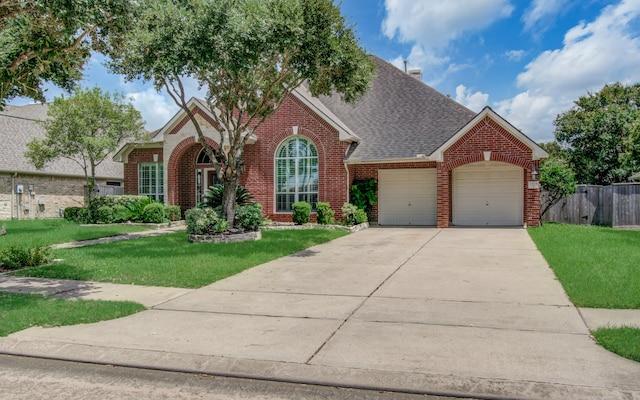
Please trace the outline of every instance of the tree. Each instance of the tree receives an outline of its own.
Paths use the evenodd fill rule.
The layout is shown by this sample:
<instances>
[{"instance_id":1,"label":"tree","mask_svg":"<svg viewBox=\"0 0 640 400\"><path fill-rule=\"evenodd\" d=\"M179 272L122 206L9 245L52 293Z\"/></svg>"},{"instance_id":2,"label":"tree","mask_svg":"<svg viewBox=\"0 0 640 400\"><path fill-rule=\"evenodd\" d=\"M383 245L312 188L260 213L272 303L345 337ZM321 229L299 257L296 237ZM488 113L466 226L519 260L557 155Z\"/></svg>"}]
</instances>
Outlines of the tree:
<instances>
[{"instance_id":1,"label":"tree","mask_svg":"<svg viewBox=\"0 0 640 400\"><path fill-rule=\"evenodd\" d=\"M77 1L59 0L0 0L0 111L4 106L6 101L17 96L25 96L41 102L45 101L42 85L44 81L50 81L68 91L72 89L76 81L81 78L81 70L92 49L99 51L104 50L107 39L113 40L131 25L131 19L135 9L131 0L81 0Z\"/></svg>"},{"instance_id":2,"label":"tree","mask_svg":"<svg viewBox=\"0 0 640 400\"><path fill-rule=\"evenodd\" d=\"M640 84L625 86L619 83L604 86L600 92L580 97L574 108L558 116L555 121L555 139L566 151L567 160L580 183L604 185L626 181L634 173L640 171Z\"/></svg>"},{"instance_id":3,"label":"tree","mask_svg":"<svg viewBox=\"0 0 640 400\"><path fill-rule=\"evenodd\" d=\"M540 169L540 182L543 190L547 191L547 196L546 200L542 205L542 211L540 215L541 219L550 208L564 198L572 194L576 191L576 179L574 173L568 166L565 161L553 156L542 162Z\"/></svg>"},{"instance_id":4,"label":"tree","mask_svg":"<svg viewBox=\"0 0 640 400\"><path fill-rule=\"evenodd\" d=\"M35 139L28 143L28 151L24 154L39 170L48 163L60 157L70 159L82 167L87 181L88 194L92 194L95 184L95 169L110 153L114 152L119 144L126 140L143 136L143 121L140 114L131 104L123 102L124 98L121 94L109 94L96 87L92 89L79 89L68 99L56 98L48 110L49 119L42 122L45 129L45 139Z\"/></svg>"},{"instance_id":5,"label":"tree","mask_svg":"<svg viewBox=\"0 0 640 400\"><path fill-rule=\"evenodd\" d=\"M153 81L157 90L165 89L179 107L183 109L195 127L199 142L211 159L219 181L224 185L223 214L231 226L233 222L236 187L244 168L243 160L244 146L251 135L276 112L288 95L305 81L313 95L341 93L346 102L354 101L368 89L374 66L356 40L352 27L347 25L332 0L193 0L189 1L149 0L144 4L140 19L122 42L115 43L110 52L113 70L131 80L138 78ZM209 145L193 112L189 109L183 81L185 77L195 78L207 91L205 99L221 135L216 146Z\"/></svg>"}]
</instances>

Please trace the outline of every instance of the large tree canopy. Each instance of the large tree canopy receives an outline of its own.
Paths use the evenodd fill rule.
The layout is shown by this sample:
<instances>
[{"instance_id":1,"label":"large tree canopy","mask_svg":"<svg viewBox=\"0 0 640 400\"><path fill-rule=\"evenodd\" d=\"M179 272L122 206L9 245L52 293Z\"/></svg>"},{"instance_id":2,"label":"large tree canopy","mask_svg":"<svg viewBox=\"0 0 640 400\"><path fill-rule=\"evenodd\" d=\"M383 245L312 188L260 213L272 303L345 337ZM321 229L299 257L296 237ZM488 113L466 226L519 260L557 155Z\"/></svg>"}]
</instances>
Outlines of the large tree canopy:
<instances>
[{"instance_id":1,"label":"large tree canopy","mask_svg":"<svg viewBox=\"0 0 640 400\"><path fill-rule=\"evenodd\" d=\"M223 211L229 223L233 224L235 192L239 177L243 171L243 151L248 138L262 123L276 112L288 94L306 81L313 95L341 93L346 101L354 101L368 89L374 66L358 42L351 27L347 24L332 0L149 0L144 4L141 17L124 41L115 43L111 51L112 69L130 80L140 78L153 81L157 90L165 88L174 101L186 112L195 126L200 142L210 157L224 188ZM207 90L206 101L222 134L217 149L209 145L197 120L189 108L183 82L184 77L194 78Z\"/></svg>"},{"instance_id":2,"label":"large tree canopy","mask_svg":"<svg viewBox=\"0 0 640 400\"><path fill-rule=\"evenodd\" d=\"M617 182L627 181L632 174L640 170L640 84L628 86L617 83L606 86L599 92L580 97L574 108L558 116L555 122L555 139L566 151L566 157L579 183L605 185Z\"/></svg>"},{"instance_id":3,"label":"large tree canopy","mask_svg":"<svg viewBox=\"0 0 640 400\"><path fill-rule=\"evenodd\" d=\"M123 95L104 93L98 87L91 89L79 89L69 98L56 98L48 110L49 119L43 122L45 129L45 138L34 140L28 143L28 150L25 154L39 170L48 163L60 157L72 160L83 169L87 181L88 193L92 193L95 181L95 168L125 140L142 137L144 133L142 115L129 103L125 103Z\"/></svg>"},{"instance_id":4,"label":"large tree canopy","mask_svg":"<svg viewBox=\"0 0 640 400\"><path fill-rule=\"evenodd\" d=\"M42 85L44 81L50 81L66 90L71 90L74 84L81 76L81 68L92 50L103 50L107 39L116 40L115 37L131 25L131 17L134 9L131 0L0 0L0 111L6 101L17 96L24 96L39 101L45 101Z\"/></svg>"}]
</instances>

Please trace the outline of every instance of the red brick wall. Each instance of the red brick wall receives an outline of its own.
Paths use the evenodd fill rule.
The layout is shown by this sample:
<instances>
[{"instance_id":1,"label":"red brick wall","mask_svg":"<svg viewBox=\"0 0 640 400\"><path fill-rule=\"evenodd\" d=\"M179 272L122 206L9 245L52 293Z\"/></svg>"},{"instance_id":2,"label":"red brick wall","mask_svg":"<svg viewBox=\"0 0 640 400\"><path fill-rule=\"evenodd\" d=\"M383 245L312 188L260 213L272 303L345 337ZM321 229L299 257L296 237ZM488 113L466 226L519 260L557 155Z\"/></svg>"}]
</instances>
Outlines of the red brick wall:
<instances>
[{"instance_id":1,"label":"red brick wall","mask_svg":"<svg viewBox=\"0 0 640 400\"><path fill-rule=\"evenodd\" d=\"M155 149L134 149L128 156L128 162L124 164L124 193L130 195L138 195L138 163L149 162L154 162L153 157L154 153L158 155L158 161L163 163L163 152L161 148Z\"/></svg>"},{"instance_id":2,"label":"red brick wall","mask_svg":"<svg viewBox=\"0 0 640 400\"><path fill-rule=\"evenodd\" d=\"M251 191L256 201L262 204L265 215L273 221L291 222L291 213L277 213L275 202L275 158L276 150L283 141L293 136L292 126L299 126L297 135L311 140L318 150L319 174L319 185L318 200L322 202L329 202L337 217L340 217L340 210L347 197L346 180L346 172L343 160L348 144L340 141L337 131L320 118L301 102L291 95L284 103L276 115L262 125L256 132L258 139L257 143L245 147L244 159L245 163L245 171L241 178L241 183ZM315 220L314 214L311 220Z\"/></svg>"},{"instance_id":3,"label":"red brick wall","mask_svg":"<svg viewBox=\"0 0 640 400\"><path fill-rule=\"evenodd\" d=\"M538 161L532 161L532 150L497 123L493 119L486 117L444 152L444 161L438 165L438 227L448 227L452 219L451 171L456 168L469 163L484 161L484 151L491 151L490 160L513 164L524 168L523 181L523 221L528 226L538 226L540 209L539 200L540 193L539 189L528 189L528 183L531 178L531 170L534 165L538 168Z\"/></svg>"}]
</instances>

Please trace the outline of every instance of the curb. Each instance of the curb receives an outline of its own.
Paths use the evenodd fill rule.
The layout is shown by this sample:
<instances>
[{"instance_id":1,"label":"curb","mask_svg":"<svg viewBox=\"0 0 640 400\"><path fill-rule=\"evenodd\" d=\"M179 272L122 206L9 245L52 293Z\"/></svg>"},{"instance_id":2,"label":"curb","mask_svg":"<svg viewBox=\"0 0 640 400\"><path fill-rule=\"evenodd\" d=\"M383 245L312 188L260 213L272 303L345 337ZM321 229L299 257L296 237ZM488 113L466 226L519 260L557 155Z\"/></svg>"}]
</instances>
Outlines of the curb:
<instances>
[{"instance_id":1,"label":"curb","mask_svg":"<svg viewBox=\"0 0 640 400\"><path fill-rule=\"evenodd\" d=\"M575 386L566 384L525 381L511 381L487 378L428 374L424 373L371 370L285 362L242 359L203 355L191 355L125 348L112 348L80 344L18 340L9 337L0 339L0 354L60 360L66 361L144 369L280 382L412 394L481 399L538 399L561 400L569 399L602 400L627 398L631 399L640 398L640 390L610 389L599 387Z\"/></svg>"}]
</instances>

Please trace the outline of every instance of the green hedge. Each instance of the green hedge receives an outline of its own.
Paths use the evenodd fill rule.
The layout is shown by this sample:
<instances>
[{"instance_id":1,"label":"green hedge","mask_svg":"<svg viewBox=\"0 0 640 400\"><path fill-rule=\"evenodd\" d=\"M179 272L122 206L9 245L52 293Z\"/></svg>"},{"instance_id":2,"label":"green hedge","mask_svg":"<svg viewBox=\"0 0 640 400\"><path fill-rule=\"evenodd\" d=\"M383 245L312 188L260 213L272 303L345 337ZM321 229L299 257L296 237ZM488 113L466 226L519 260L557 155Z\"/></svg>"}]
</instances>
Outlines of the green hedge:
<instances>
[{"instance_id":1,"label":"green hedge","mask_svg":"<svg viewBox=\"0 0 640 400\"><path fill-rule=\"evenodd\" d=\"M294 223L299 224L304 224L309 222L312 207L310 203L303 201L299 201L301 202L296 202L292 204L292 219Z\"/></svg>"}]
</instances>

